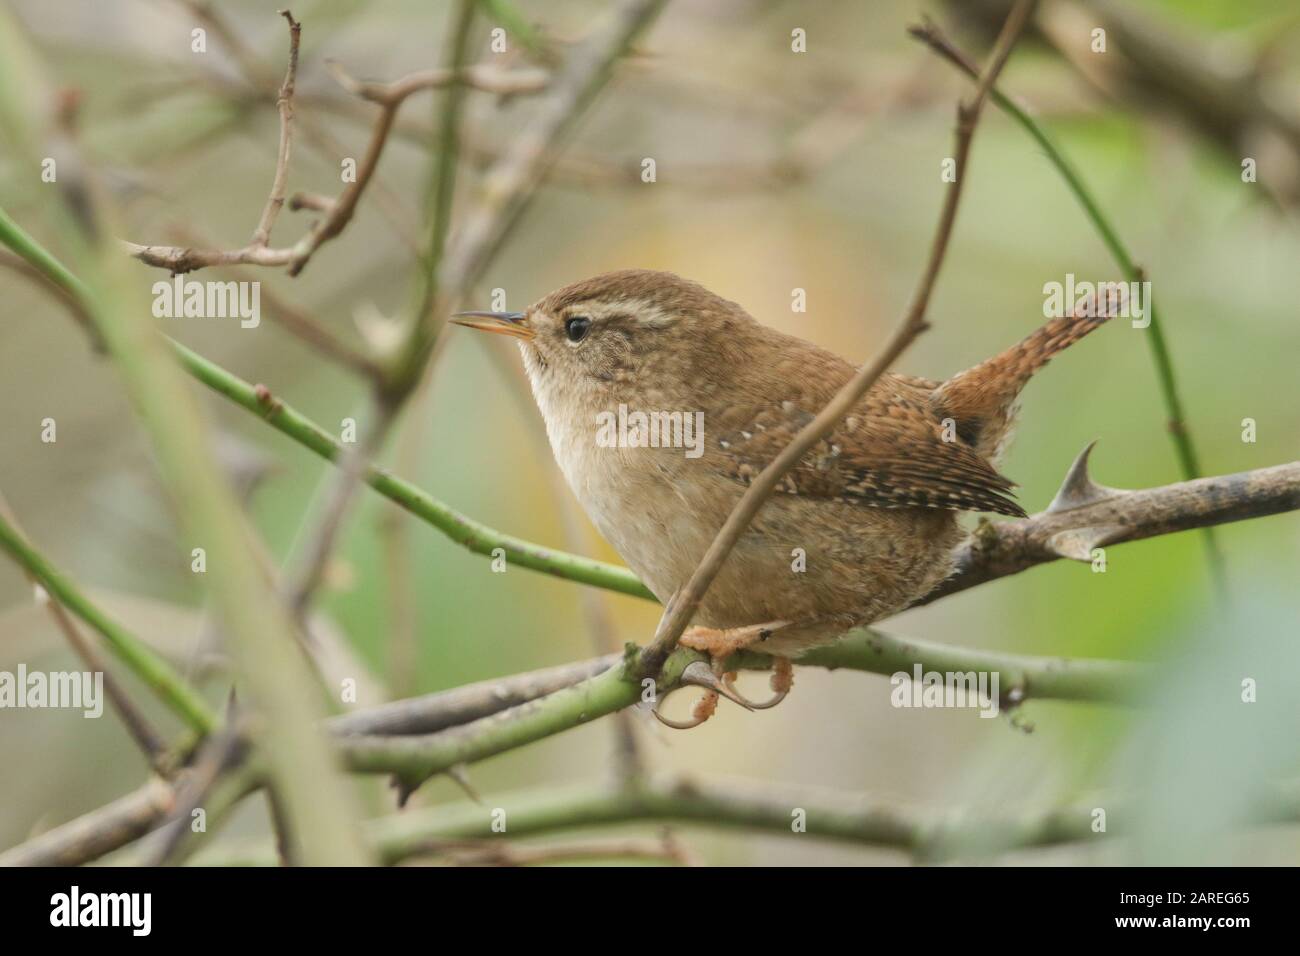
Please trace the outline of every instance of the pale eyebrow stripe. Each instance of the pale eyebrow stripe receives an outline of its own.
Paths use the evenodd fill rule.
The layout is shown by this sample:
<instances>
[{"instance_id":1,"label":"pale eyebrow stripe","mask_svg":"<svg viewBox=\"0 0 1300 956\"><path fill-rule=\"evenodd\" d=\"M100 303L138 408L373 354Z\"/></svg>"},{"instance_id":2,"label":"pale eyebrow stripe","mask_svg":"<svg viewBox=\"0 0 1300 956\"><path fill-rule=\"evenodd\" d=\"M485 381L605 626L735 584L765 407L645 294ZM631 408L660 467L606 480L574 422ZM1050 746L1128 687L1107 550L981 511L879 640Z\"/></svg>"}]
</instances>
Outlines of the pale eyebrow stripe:
<instances>
[{"instance_id":1,"label":"pale eyebrow stripe","mask_svg":"<svg viewBox=\"0 0 1300 956\"><path fill-rule=\"evenodd\" d=\"M561 314L570 317L583 316L595 322L621 318L636 319L639 325L653 328L664 328L678 322L678 317L664 310L649 300L638 298L621 297L616 299L596 299L574 302L557 311Z\"/></svg>"}]
</instances>

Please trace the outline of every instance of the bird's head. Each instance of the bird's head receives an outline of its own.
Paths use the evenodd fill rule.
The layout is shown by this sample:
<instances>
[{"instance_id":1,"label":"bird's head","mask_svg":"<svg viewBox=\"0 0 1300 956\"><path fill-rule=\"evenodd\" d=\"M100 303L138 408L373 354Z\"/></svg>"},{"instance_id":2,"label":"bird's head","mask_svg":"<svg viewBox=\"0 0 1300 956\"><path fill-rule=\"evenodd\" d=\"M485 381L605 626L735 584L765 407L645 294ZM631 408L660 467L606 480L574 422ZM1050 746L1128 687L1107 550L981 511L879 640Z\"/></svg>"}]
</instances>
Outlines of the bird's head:
<instances>
[{"instance_id":1,"label":"bird's head","mask_svg":"<svg viewBox=\"0 0 1300 956\"><path fill-rule=\"evenodd\" d=\"M699 284L669 273L646 270L626 270L599 275L554 291L523 312L460 312L451 320L458 324L519 339L525 365L540 401L547 392L620 401L644 399L655 392L678 393L702 377L718 379L718 368L707 368L735 353L740 329L754 322L739 306L712 293Z\"/></svg>"}]
</instances>

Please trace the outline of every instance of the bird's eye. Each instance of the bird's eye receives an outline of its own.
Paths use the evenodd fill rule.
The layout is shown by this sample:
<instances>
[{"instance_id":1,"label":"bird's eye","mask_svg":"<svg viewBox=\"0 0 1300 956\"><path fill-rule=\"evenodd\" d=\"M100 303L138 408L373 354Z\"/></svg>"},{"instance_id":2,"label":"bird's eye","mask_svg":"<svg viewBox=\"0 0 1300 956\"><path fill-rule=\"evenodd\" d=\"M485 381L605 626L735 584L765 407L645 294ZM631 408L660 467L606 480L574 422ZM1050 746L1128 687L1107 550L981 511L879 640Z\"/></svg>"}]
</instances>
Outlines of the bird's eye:
<instances>
[{"instance_id":1,"label":"bird's eye","mask_svg":"<svg viewBox=\"0 0 1300 956\"><path fill-rule=\"evenodd\" d=\"M588 335L591 325L591 320L586 317L571 317L565 321L564 326L566 335L570 342L577 343L582 341Z\"/></svg>"}]
</instances>

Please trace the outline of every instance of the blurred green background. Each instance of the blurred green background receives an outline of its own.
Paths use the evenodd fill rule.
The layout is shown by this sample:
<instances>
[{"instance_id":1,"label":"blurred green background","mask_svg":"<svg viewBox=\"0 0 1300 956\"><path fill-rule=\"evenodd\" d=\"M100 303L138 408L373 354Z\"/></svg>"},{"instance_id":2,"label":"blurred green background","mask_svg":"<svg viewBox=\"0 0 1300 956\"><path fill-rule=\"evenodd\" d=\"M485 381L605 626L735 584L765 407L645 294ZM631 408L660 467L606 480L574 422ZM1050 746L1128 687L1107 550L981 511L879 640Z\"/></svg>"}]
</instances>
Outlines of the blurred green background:
<instances>
[{"instance_id":1,"label":"blurred green background","mask_svg":"<svg viewBox=\"0 0 1300 956\"><path fill-rule=\"evenodd\" d=\"M674 270L745 306L758 320L866 361L903 313L922 269L945 190L938 163L951 153L954 106L969 84L904 32L926 13L981 55L989 36L972 10L918 2L692 2L672 2L594 108L468 307L485 307L495 287L518 309L558 286L613 268ZM725 706L705 728L679 735L637 720L652 766L829 787L898 800L924 811L1014 812L1105 792L1132 794L1145 815L1138 839L1011 855L1011 862L1300 862L1300 827L1221 833L1242 794L1297 773L1300 521L1285 515L1220 528L1232 602L1217 602L1198 533L1111 548L1106 574L1061 561L891 619L883 629L940 641L1038 654L1161 659L1161 693L1140 711L1031 701L1011 720L978 720L973 712L893 710L884 677L803 669L786 704L758 715ZM1057 136L1154 282L1191 430L1206 474L1237 472L1297 458L1300 270L1293 187L1295 149L1261 153L1260 183L1242 183L1238 156L1166 104L1092 84L1053 44L1026 37L1002 80ZM204 593L115 373L46 293L0 269L0 488L39 547L122 620L187 663L203 627ZM169 242L178 223L222 247L242 244L259 216L274 166L277 123L274 105L250 96L219 39L200 57L188 48L194 19L181 4L156 0L12 0L11 10L44 60L50 88L81 91L80 145L114 183L133 242ZM518 568L502 574L418 521L407 523L418 638L414 663L394 647L384 527L393 507L368 491L351 517L319 609L373 676L373 696L427 692L592 655L576 586ZM1041 323L1044 282L1120 277L1059 175L1024 132L990 106L979 131L953 243L930 309L932 325L899 368L941 379L1006 347ZM565 546L556 472L537 412L521 393L513 345L449 329L429 387L410 407L383 461L463 512L529 540ZM1144 332L1117 321L1060 357L1027 388L1017 440L1003 466L1030 512L1046 507L1076 452L1094 438L1093 477L1112 487L1148 487L1180 479ZM85 811L140 783L145 767L115 719L0 711L0 847ZM323 60L336 59L357 76L388 80L438 62L449 3L317 1L292 6L303 28L298 110L358 156L369 134L369 112L344 110ZM357 314L398 314L406 303L413 259L390 215L368 194L354 223L294 280L273 269L251 276L355 343ZM250 331L220 320L163 320L169 333L250 381L262 382L330 430L365 406L363 385L277 327L264 301L262 326ZM1125 4L1181 41L1255 62L1278 111L1298 115L1300 19L1290 1L1169 2ZM328 473L322 462L246 413L203 391L204 409L232 446L225 459L268 468L249 506L270 551L283 564ZM470 776L482 794L610 773L613 749L608 719L476 766ZM58 667L70 657L15 566L0 563L0 667ZM710 861L737 863L904 862L898 853L687 827L688 841ZM428 94L409 102L380 167L380 184L415 229L430 114ZM273 3L234 0L219 8L278 77L287 43ZM530 102L471 94L469 139L494 155L529 114ZM518 4L551 40L579 40L606 5L579 1ZM48 184L1 162L2 205L41 238ZM289 191L336 192L338 155L297 142ZM645 641L659 617L655 605L609 594L618 640ZM1093 6L1043 2L1043 14L1081 16L1084 54ZM441 777L420 790L416 801L463 800L456 785ZM292 242L310 214L284 212L274 240ZM234 835L264 828L260 802L240 812ZM1241 676L1260 680L1260 703L1238 704ZM808 53L790 53L790 30L807 30ZM656 159L657 183L639 181L642 158ZM790 312L793 288L807 290L807 314ZM40 442L43 418L58 421L58 442ZM388 805L378 784L366 791L375 813ZM1257 442L1242 442L1242 419L1257 421ZM598 557L619 558L585 528ZM142 283L165 276L139 265Z\"/></svg>"}]
</instances>

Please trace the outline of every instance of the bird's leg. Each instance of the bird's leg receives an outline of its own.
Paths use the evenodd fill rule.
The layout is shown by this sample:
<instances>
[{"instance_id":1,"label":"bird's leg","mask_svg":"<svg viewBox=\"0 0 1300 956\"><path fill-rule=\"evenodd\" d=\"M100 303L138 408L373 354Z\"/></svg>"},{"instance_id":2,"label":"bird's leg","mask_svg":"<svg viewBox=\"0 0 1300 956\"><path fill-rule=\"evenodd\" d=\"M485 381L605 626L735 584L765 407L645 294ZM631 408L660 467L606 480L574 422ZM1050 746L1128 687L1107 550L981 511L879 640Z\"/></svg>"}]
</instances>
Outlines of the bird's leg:
<instances>
[{"instance_id":1,"label":"bird's leg","mask_svg":"<svg viewBox=\"0 0 1300 956\"><path fill-rule=\"evenodd\" d=\"M757 642L765 640L774 632L789 625L788 621L777 621L764 624L722 629L694 626L687 628L678 642L684 646L707 653L716 661L721 661Z\"/></svg>"},{"instance_id":2,"label":"bird's leg","mask_svg":"<svg viewBox=\"0 0 1300 956\"><path fill-rule=\"evenodd\" d=\"M778 629L788 626L789 622L778 621L764 624L733 628L719 629L696 626L687 629L679 640L681 645L710 654L711 666L709 675L697 674L682 682L704 687L707 691L693 709L691 722L679 722L663 717L656 708L655 714L661 721L675 729L690 729L706 721L716 710L719 694L751 710L766 709L774 706L784 699L793 683L793 669L788 658L775 657L771 686L776 695L764 703L754 703L743 696L734 686L734 673L723 673L724 662L731 656L757 642L764 640Z\"/></svg>"}]
</instances>

